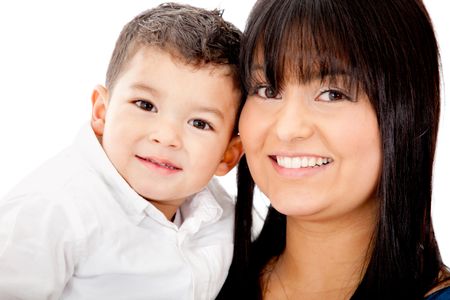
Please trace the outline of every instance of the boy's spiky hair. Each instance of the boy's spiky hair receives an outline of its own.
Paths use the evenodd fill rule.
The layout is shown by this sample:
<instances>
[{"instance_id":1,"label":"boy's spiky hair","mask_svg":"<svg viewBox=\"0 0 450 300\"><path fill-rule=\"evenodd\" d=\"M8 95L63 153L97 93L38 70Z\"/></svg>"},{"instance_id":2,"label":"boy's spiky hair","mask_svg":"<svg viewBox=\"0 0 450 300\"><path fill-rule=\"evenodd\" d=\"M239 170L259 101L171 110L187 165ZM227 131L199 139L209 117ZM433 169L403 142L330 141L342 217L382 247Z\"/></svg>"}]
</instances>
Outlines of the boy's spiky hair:
<instances>
[{"instance_id":1,"label":"boy's spiky hair","mask_svg":"<svg viewBox=\"0 0 450 300\"><path fill-rule=\"evenodd\" d=\"M200 66L204 64L229 65L234 78L238 83L238 73L237 69L241 34L240 30L222 18L222 10L208 10L183 4L171 3L165 3L141 13L125 25L117 40L108 68L106 76L106 88L112 89L124 66L142 46L153 46L168 52L184 63L195 66Z\"/></svg>"}]
</instances>

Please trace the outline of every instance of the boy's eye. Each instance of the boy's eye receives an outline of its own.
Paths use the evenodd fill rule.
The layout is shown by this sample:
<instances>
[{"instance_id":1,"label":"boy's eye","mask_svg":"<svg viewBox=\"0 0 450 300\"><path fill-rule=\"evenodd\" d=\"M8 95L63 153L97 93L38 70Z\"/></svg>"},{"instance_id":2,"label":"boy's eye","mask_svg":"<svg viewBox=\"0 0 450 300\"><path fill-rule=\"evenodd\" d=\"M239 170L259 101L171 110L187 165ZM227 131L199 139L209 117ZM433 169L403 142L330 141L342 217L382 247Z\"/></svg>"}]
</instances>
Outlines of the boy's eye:
<instances>
[{"instance_id":1,"label":"boy's eye","mask_svg":"<svg viewBox=\"0 0 450 300\"><path fill-rule=\"evenodd\" d=\"M272 87L267 85L263 86L259 86L255 88L254 93L255 94L260 97L262 98L273 99L281 99L281 95Z\"/></svg>"},{"instance_id":2,"label":"boy's eye","mask_svg":"<svg viewBox=\"0 0 450 300\"><path fill-rule=\"evenodd\" d=\"M211 125L207 122L203 120L199 119L192 119L194 120L190 120L188 123L196 128L203 130L211 130L213 129Z\"/></svg>"},{"instance_id":3,"label":"boy's eye","mask_svg":"<svg viewBox=\"0 0 450 300\"><path fill-rule=\"evenodd\" d=\"M351 100L351 98L342 92L337 90L328 90L321 92L321 93L317 98L318 101L322 101L329 102L347 100Z\"/></svg>"},{"instance_id":4,"label":"boy's eye","mask_svg":"<svg viewBox=\"0 0 450 300\"><path fill-rule=\"evenodd\" d=\"M135 105L141 109L147 111L153 112L157 112L156 106L155 106L150 102L143 100L138 100L134 102Z\"/></svg>"}]
</instances>

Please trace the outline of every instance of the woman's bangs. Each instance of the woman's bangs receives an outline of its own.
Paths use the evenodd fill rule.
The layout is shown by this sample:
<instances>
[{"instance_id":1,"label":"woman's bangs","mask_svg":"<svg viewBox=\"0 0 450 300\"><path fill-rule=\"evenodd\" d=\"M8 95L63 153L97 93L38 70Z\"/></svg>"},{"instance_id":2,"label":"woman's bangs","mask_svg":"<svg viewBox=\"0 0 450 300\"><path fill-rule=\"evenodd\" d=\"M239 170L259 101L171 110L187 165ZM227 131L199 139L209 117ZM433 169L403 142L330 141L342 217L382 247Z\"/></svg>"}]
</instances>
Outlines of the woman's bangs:
<instances>
[{"instance_id":1,"label":"woman's bangs","mask_svg":"<svg viewBox=\"0 0 450 300\"><path fill-rule=\"evenodd\" d=\"M343 25L339 16L339 11L333 10L332 15L328 8L321 7L314 0L301 7L294 6L287 9L277 9L264 20L264 29L257 34L252 34L255 38L253 45L253 53L247 58L252 58L250 70L247 74L247 83L250 87L256 82L261 81L260 76L265 76L264 80L276 90L282 90L284 85L288 82L294 82L303 84L317 79L329 82L338 81L349 89L357 87L364 79L362 72L355 67L355 61L353 57L351 45L355 45L354 41L349 40L346 27L351 27ZM253 71L261 68L262 73ZM272 27L271 24L280 24ZM287 16L286 11L290 12Z\"/></svg>"}]
</instances>

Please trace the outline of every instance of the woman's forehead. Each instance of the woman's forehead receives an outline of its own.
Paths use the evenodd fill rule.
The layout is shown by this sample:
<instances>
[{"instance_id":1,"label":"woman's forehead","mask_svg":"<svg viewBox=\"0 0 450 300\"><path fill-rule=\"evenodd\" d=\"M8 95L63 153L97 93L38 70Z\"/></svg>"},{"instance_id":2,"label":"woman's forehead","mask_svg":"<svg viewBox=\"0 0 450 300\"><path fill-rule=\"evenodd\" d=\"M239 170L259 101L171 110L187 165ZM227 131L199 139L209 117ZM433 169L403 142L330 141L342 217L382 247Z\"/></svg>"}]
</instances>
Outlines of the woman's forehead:
<instances>
[{"instance_id":1,"label":"woman's forehead","mask_svg":"<svg viewBox=\"0 0 450 300\"><path fill-rule=\"evenodd\" d=\"M325 59L322 57L311 57L306 54L307 59L301 55L291 56L287 55L282 57L277 60L266 59L267 56L274 57L270 55L266 55L263 51L259 49L254 52L252 63L250 66L250 76L256 79L264 79L269 80L271 79L269 74L273 74L272 78L278 82L294 82L303 83L318 80L348 85L355 80L348 65L334 57L329 57Z\"/></svg>"}]
</instances>

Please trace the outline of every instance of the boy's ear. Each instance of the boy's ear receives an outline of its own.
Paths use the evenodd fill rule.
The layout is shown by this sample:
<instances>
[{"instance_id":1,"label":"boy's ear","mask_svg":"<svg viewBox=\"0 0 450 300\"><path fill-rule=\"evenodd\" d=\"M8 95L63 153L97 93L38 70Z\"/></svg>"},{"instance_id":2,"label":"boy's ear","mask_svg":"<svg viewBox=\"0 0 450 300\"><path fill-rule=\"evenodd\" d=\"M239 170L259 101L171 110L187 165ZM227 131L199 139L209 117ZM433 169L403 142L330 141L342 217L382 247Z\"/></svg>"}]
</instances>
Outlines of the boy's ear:
<instances>
[{"instance_id":1,"label":"boy's ear","mask_svg":"<svg viewBox=\"0 0 450 300\"><path fill-rule=\"evenodd\" d=\"M91 126L94 132L98 137L103 136L104 127L105 123L105 119L108 99L108 90L104 86L98 85L94 89L91 97L92 105Z\"/></svg>"},{"instance_id":2,"label":"boy's ear","mask_svg":"<svg viewBox=\"0 0 450 300\"><path fill-rule=\"evenodd\" d=\"M215 175L222 176L227 174L238 162L242 156L243 154L243 149L240 137L238 136L234 136L229 143L227 148L221 161L216 170Z\"/></svg>"}]
</instances>

